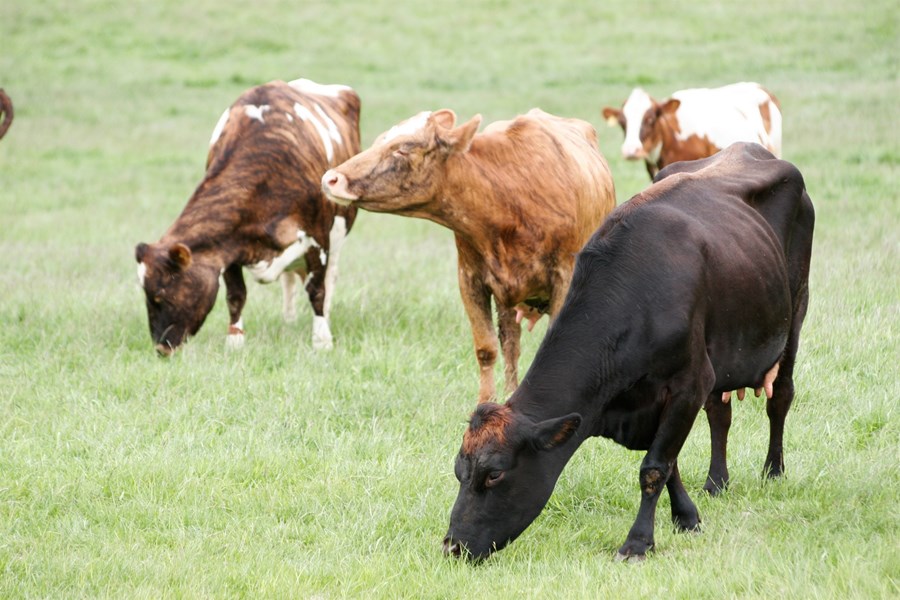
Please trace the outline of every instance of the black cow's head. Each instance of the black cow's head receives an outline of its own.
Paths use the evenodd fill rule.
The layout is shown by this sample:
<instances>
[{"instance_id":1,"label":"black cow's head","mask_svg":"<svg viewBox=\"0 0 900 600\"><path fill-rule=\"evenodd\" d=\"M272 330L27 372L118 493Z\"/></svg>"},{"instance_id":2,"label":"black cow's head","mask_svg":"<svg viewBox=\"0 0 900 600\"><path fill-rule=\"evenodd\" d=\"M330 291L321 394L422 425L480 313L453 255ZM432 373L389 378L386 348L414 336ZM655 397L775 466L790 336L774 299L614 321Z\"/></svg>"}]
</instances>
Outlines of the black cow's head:
<instances>
[{"instance_id":1,"label":"black cow's head","mask_svg":"<svg viewBox=\"0 0 900 600\"><path fill-rule=\"evenodd\" d=\"M219 272L216 268L194 260L190 249L182 243L166 244L141 244L136 245L135 254L138 265L138 276L145 294L151 336L159 355L169 356L190 336L197 332L215 303L218 287Z\"/></svg>"},{"instance_id":2,"label":"black cow's head","mask_svg":"<svg viewBox=\"0 0 900 600\"><path fill-rule=\"evenodd\" d=\"M559 475L571 454L560 450L578 429L582 418L576 413L537 422L513 412L508 405L483 403L473 413L455 464L455 474L460 483L459 493L451 513L450 524L443 546L444 554L480 560L501 549L523 532L539 514L549 499Z\"/></svg>"}]
</instances>

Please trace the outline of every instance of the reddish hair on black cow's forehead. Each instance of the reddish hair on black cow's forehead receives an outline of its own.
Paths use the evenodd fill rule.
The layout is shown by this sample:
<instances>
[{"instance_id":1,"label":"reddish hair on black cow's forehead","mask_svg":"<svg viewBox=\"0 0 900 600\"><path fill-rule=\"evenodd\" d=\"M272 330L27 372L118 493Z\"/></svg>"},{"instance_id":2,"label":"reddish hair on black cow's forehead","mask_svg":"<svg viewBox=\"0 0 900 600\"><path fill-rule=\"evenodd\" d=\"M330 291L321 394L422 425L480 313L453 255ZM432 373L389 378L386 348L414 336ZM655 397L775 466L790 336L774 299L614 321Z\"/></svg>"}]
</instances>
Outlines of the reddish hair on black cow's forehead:
<instances>
[{"instance_id":1,"label":"reddish hair on black cow's forehead","mask_svg":"<svg viewBox=\"0 0 900 600\"><path fill-rule=\"evenodd\" d=\"M499 443L504 443L506 438L505 433L506 428L512 419L512 413L508 406L494 403L481 403L470 417L469 426L464 435L463 444L463 452L468 454L476 451L489 441L493 440Z\"/></svg>"}]
</instances>

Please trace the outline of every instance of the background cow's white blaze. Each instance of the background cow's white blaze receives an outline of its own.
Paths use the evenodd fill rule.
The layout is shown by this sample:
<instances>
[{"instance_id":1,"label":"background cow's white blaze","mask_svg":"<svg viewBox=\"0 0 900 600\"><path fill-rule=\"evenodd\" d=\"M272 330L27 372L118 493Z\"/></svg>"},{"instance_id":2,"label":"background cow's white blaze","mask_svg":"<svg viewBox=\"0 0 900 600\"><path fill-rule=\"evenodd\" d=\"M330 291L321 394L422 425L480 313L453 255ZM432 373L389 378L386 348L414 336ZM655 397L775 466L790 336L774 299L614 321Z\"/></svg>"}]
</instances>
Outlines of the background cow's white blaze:
<instances>
[{"instance_id":1,"label":"background cow's white blaze","mask_svg":"<svg viewBox=\"0 0 900 600\"><path fill-rule=\"evenodd\" d=\"M641 127L645 113L653 107L653 103L649 95L640 88L635 88L626 101L622 109L626 122L625 138L621 148L623 157L627 159L635 159L644 158L645 154L642 140L640 139Z\"/></svg>"}]
</instances>

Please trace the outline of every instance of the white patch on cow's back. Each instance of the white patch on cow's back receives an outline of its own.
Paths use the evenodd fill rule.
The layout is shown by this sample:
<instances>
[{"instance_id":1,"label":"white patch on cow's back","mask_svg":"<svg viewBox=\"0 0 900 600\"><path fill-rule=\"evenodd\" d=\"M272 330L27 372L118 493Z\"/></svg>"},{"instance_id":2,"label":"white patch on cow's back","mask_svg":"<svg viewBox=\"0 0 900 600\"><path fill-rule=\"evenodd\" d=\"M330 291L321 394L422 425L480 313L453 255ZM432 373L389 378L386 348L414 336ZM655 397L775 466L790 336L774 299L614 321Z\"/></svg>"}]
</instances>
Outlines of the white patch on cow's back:
<instances>
[{"instance_id":1,"label":"white patch on cow's back","mask_svg":"<svg viewBox=\"0 0 900 600\"><path fill-rule=\"evenodd\" d=\"M754 142L769 146L769 134L765 129L759 106L770 101L769 95L757 84L744 82L712 89L703 88L683 90L675 93L671 96L682 102L675 113L681 130L675 139L684 140L693 135L706 138L721 149L739 141ZM780 112L778 123L780 131Z\"/></svg>"},{"instance_id":2,"label":"white patch on cow's back","mask_svg":"<svg viewBox=\"0 0 900 600\"><path fill-rule=\"evenodd\" d=\"M385 144L402 135L411 135L423 129L425 126L432 111L424 111L394 126L381 136L380 140L380 144Z\"/></svg>"},{"instance_id":3,"label":"white patch on cow's back","mask_svg":"<svg viewBox=\"0 0 900 600\"><path fill-rule=\"evenodd\" d=\"M311 123L319 135L325 148L327 159L329 163L333 161L334 151L330 135L326 126L305 106L297 102L294 106L295 113L305 122Z\"/></svg>"},{"instance_id":4,"label":"white patch on cow's back","mask_svg":"<svg viewBox=\"0 0 900 600\"><path fill-rule=\"evenodd\" d=\"M316 95L332 97L338 97L342 92L353 91L349 86L338 84L320 84L308 79L302 78L289 82L290 86L302 92Z\"/></svg>"},{"instance_id":5,"label":"white patch on cow's back","mask_svg":"<svg viewBox=\"0 0 900 600\"><path fill-rule=\"evenodd\" d=\"M230 116L230 107L223 112L218 121L212 133L211 138L209 144L211 146L215 144L219 139Z\"/></svg>"},{"instance_id":6,"label":"white patch on cow's back","mask_svg":"<svg viewBox=\"0 0 900 600\"><path fill-rule=\"evenodd\" d=\"M140 287L144 289L147 268L145 262L140 262L137 266L137 275Z\"/></svg>"},{"instance_id":7,"label":"white patch on cow's back","mask_svg":"<svg viewBox=\"0 0 900 600\"><path fill-rule=\"evenodd\" d=\"M301 230L298 230L298 240L283 250L281 254L268 261L265 260L246 266L255 280L261 283L270 283L280 276L284 271L301 259L310 247L320 247L316 240Z\"/></svg>"},{"instance_id":8,"label":"white patch on cow's back","mask_svg":"<svg viewBox=\"0 0 900 600\"><path fill-rule=\"evenodd\" d=\"M316 111L324 122L328 130L330 138L339 145L343 145L343 141L336 123L329 117L319 104L315 104L314 107Z\"/></svg>"},{"instance_id":9,"label":"white patch on cow's back","mask_svg":"<svg viewBox=\"0 0 900 600\"><path fill-rule=\"evenodd\" d=\"M287 119L289 122L293 122L293 115L292 115L289 113L285 113L285 115Z\"/></svg>"},{"instance_id":10,"label":"white patch on cow's back","mask_svg":"<svg viewBox=\"0 0 900 600\"><path fill-rule=\"evenodd\" d=\"M640 139L640 131L644 116L647 111L652 108L653 103L649 95L642 88L635 88L631 93L625 103L622 110L626 121L626 126L625 137L621 149L623 156L627 157L638 155L642 150L642 143Z\"/></svg>"},{"instance_id":11,"label":"white patch on cow's back","mask_svg":"<svg viewBox=\"0 0 900 600\"><path fill-rule=\"evenodd\" d=\"M254 105L245 105L244 108L245 113L248 118L257 120L264 124L264 114L269 111L271 107L268 105L262 105L258 106Z\"/></svg>"}]
</instances>

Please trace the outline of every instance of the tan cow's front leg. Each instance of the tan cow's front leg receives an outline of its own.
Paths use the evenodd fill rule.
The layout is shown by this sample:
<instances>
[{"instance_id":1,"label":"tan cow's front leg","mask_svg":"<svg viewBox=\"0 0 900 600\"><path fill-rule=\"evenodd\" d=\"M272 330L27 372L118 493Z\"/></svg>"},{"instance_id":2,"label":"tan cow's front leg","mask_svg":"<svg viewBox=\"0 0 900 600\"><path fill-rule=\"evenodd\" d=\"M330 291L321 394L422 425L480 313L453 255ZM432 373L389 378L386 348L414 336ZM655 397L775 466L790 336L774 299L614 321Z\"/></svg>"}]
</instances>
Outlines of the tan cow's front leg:
<instances>
[{"instance_id":1,"label":"tan cow's front leg","mask_svg":"<svg viewBox=\"0 0 900 600\"><path fill-rule=\"evenodd\" d=\"M506 394L511 394L518 386L517 368L520 352L521 325L517 315L516 309L502 306L498 306L498 325L500 346L504 356L505 390Z\"/></svg>"},{"instance_id":2,"label":"tan cow's front leg","mask_svg":"<svg viewBox=\"0 0 900 600\"><path fill-rule=\"evenodd\" d=\"M459 272L459 281L461 296L472 330L474 340L475 352L480 372L480 380L478 402L482 403L496 399L496 393L494 379L494 365L497 359L498 351L498 339L493 324L491 314L491 295L481 279L475 274L460 265Z\"/></svg>"}]
</instances>

